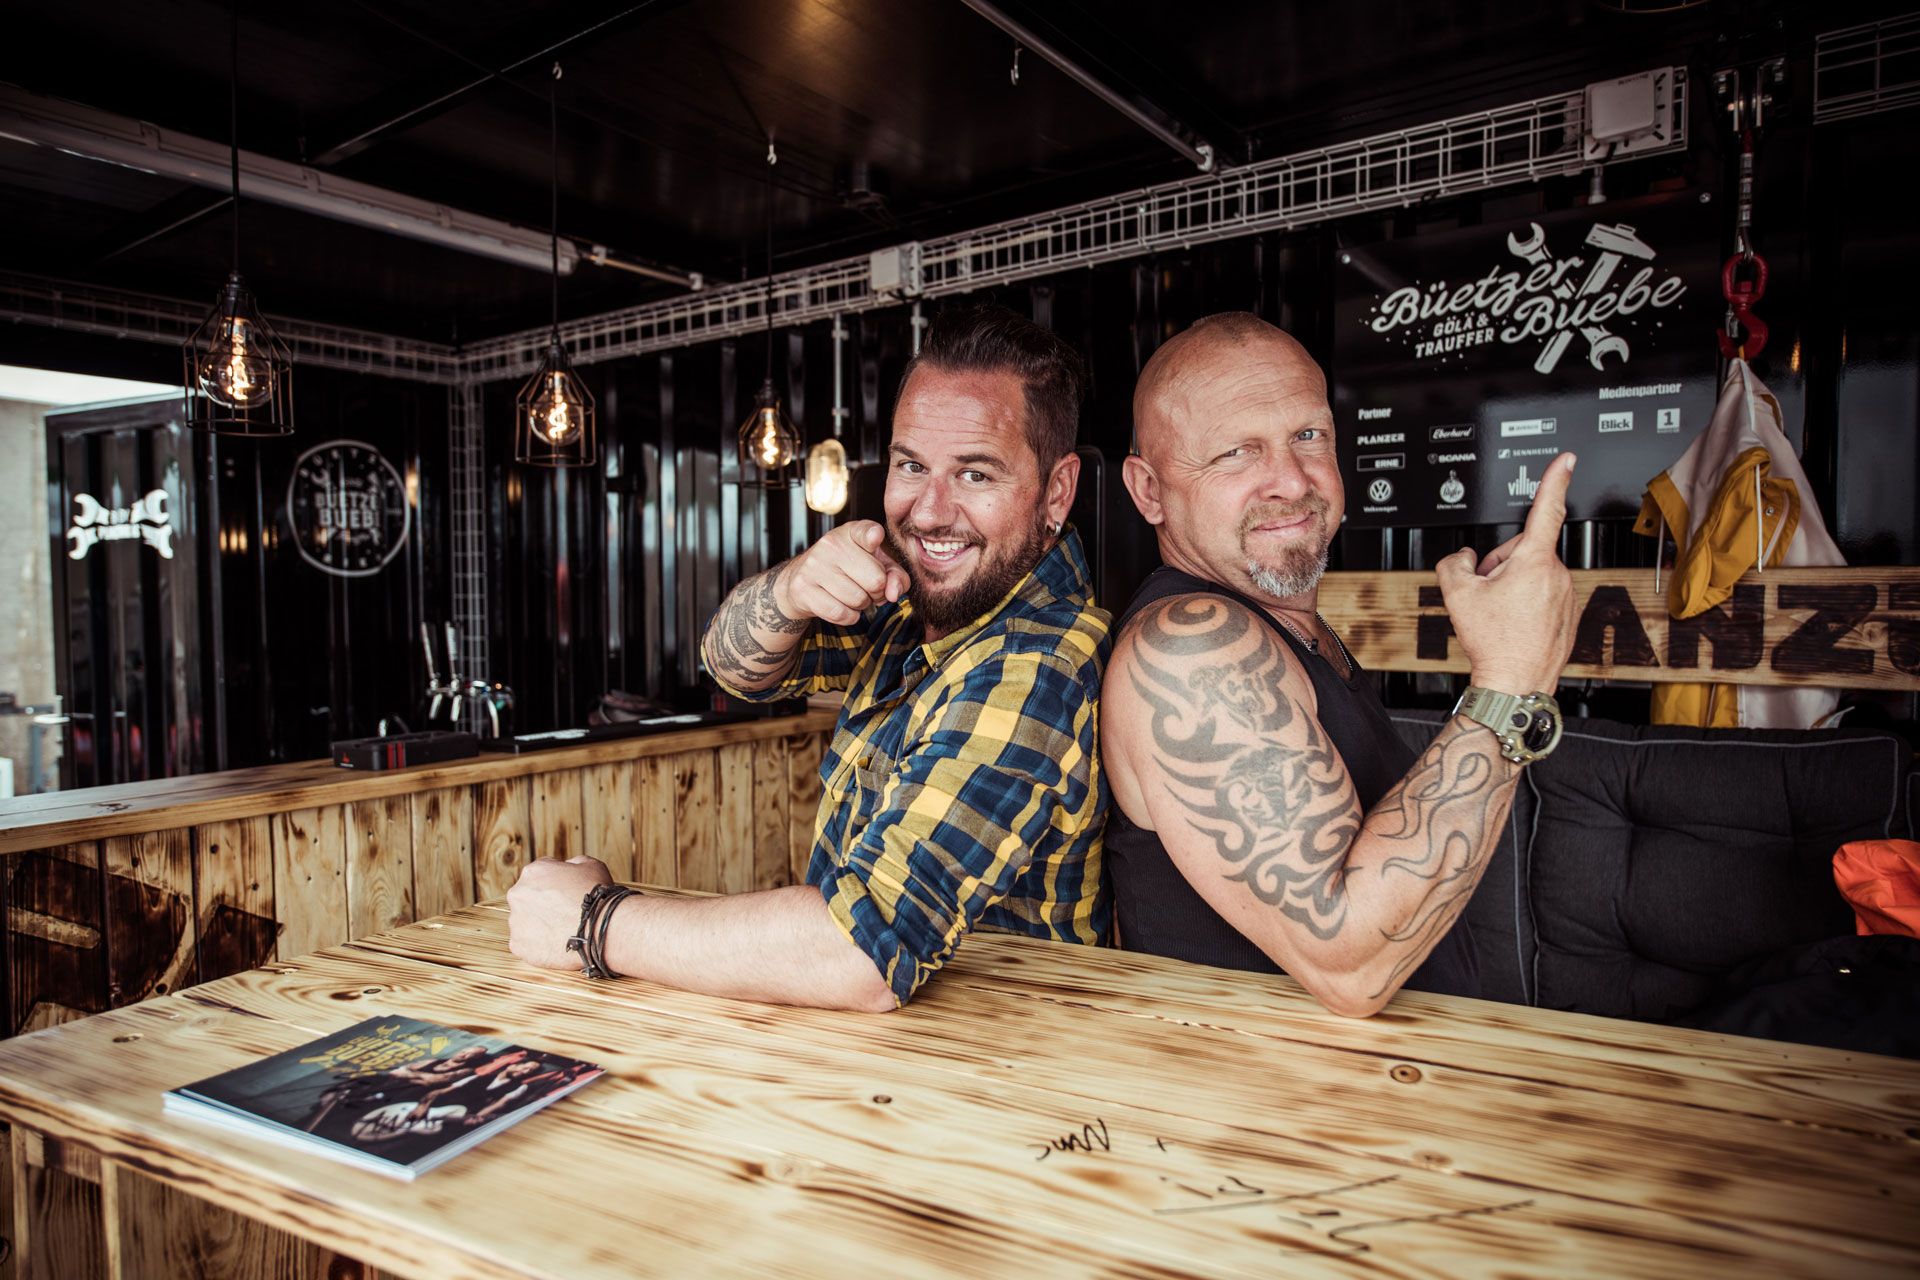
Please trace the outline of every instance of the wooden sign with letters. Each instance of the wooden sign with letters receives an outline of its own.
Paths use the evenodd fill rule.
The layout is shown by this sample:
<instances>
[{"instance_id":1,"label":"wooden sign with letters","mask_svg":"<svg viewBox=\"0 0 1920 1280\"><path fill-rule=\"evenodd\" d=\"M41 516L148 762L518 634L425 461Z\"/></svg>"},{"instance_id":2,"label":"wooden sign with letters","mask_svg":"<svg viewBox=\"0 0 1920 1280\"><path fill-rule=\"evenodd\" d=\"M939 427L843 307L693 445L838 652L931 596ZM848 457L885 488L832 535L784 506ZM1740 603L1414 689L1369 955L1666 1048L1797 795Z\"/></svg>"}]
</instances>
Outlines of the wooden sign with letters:
<instances>
[{"instance_id":1,"label":"wooden sign with letters","mask_svg":"<svg viewBox=\"0 0 1920 1280\"><path fill-rule=\"evenodd\" d=\"M1670 619L1664 591L1655 591L1653 569L1574 570L1578 623L1566 677L1660 682L1713 681L1743 684L1920 690L1920 567L1778 568L1746 575L1723 604L1689 620ZM1432 572L1337 572L1324 575L1318 605L1361 664L1376 671L1469 671Z\"/></svg>"}]
</instances>

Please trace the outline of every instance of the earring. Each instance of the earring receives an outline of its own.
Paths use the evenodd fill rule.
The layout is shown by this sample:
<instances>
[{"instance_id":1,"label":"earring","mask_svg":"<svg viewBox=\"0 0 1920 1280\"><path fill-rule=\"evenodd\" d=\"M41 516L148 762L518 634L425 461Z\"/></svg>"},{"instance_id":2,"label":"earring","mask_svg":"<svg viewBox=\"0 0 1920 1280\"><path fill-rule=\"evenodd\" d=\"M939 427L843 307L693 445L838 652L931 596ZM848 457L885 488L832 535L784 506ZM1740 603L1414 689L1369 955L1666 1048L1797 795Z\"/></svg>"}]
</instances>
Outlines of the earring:
<instances>
[{"instance_id":1,"label":"earring","mask_svg":"<svg viewBox=\"0 0 1920 1280\"><path fill-rule=\"evenodd\" d=\"M1050 522L1047 527L1051 536L1058 536L1063 526L1058 522Z\"/></svg>"}]
</instances>

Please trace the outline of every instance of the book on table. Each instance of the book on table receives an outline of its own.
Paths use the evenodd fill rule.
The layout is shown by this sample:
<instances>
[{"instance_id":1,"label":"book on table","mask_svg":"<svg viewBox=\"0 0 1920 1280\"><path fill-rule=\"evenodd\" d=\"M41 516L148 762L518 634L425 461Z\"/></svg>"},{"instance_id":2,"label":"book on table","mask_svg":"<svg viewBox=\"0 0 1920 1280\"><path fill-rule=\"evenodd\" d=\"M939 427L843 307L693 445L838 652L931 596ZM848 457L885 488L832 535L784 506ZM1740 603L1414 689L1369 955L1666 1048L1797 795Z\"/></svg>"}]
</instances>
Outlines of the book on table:
<instances>
[{"instance_id":1,"label":"book on table","mask_svg":"<svg viewBox=\"0 0 1920 1280\"><path fill-rule=\"evenodd\" d=\"M411 1018L376 1017L259 1061L166 1092L164 1109L410 1180L596 1079L604 1070L595 1064Z\"/></svg>"}]
</instances>

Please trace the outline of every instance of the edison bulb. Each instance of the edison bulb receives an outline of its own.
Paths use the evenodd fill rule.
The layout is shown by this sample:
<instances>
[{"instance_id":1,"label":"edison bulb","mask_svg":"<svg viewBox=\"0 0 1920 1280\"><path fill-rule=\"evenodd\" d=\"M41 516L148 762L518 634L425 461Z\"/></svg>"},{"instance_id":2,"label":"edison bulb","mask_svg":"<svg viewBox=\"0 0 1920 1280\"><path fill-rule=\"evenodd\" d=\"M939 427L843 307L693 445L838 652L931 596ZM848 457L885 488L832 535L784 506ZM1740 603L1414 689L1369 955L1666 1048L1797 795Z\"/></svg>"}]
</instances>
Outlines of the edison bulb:
<instances>
[{"instance_id":1,"label":"edison bulb","mask_svg":"<svg viewBox=\"0 0 1920 1280\"><path fill-rule=\"evenodd\" d=\"M273 362L252 350L250 325L245 318L230 317L222 322L219 334L198 361L196 375L201 390L220 404L237 409L259 408L272 399L274 387Z\"/></svg>"},{"instance_id":2,"label":"edison bulb","mask_svg":"<svg viewBox=\"0 0 1920 1280\"><path fill-rule=\"evenodd\" d=\"M790 442L782 428L777 408L763 405L756 413L749 446L756 462L762 470L771 471L787 466L793 458Z\"/></svg>"},{"instance_id":3,"label":"edison bulb","mask_svg":"<svg viewBox=\"0 0 1920 1280\"><path fill-rule=\"evenodd\" d=\"M827 439L813 446L808 453L806 463L805 498L808 507L823 514L838 514L847 504L849 484L849 469L845 450L838 440Z\"/></svg>"},{"instance_id":4,"label":"edison bulb","mask_svg":"<svg viewBox=\"0 0 1920 1280\"><path fill-rule=\"evenodd\" d=\"M580 429L581 410L569 388L564 372L554 371L549 373L546 383L539 394L528 404L529 427L536 436L549 444L558 446L566 442Z\"/></svg>"}]
</instances>

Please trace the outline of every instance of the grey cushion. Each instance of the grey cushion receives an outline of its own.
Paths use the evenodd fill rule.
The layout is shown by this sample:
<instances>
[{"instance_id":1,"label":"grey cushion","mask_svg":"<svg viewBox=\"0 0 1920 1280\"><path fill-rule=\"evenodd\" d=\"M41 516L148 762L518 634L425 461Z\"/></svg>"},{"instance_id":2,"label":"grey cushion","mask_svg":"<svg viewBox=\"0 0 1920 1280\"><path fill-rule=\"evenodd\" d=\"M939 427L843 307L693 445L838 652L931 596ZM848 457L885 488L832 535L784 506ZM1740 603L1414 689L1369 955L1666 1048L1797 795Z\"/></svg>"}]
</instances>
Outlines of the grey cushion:
<instances>
[{"instance_id":1,"label":"grey cushion","mask_svg":"<svg viewBox=\"0 0 1920 1280\"><path fill-rule=\"evenodd\" d=\"M1849 840L1910 834L1920 794L1909 748L1896 736L1870 730L1766 731L1627 726L1600 720L1575 720L1554 755L1526 770L1510 820L1459 927L1468 929L1488 999L1657 1021L1675 1019L1717 995L1727 972L1783 949L1853 932L1852 913L1832 882L1831 858ZM1441 712L1393 711L1396 728L1421 749L1447 716Z\"/></svg>"}]
</instances>

